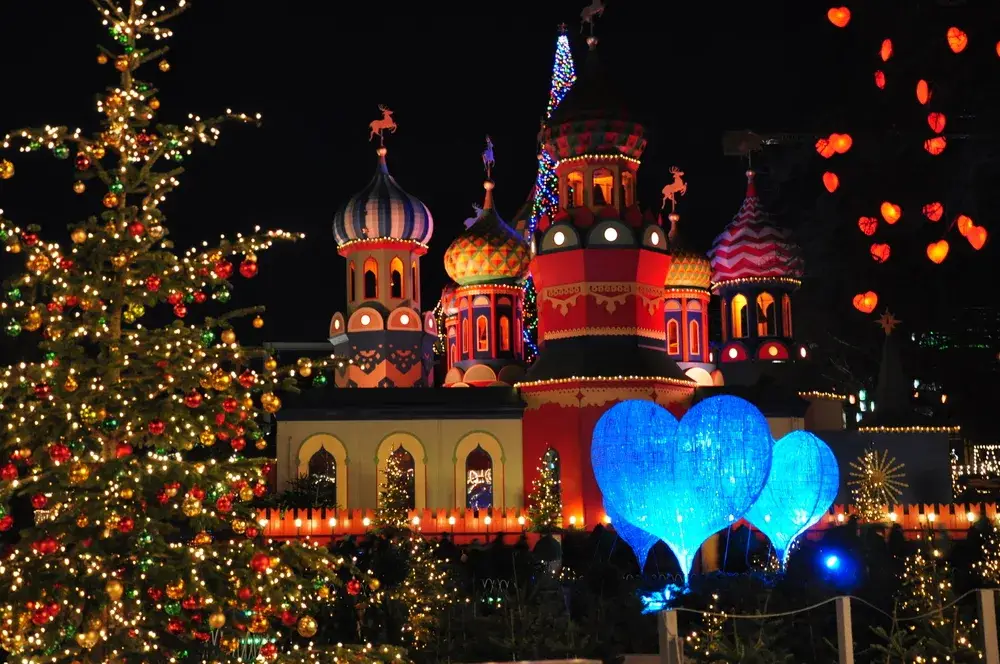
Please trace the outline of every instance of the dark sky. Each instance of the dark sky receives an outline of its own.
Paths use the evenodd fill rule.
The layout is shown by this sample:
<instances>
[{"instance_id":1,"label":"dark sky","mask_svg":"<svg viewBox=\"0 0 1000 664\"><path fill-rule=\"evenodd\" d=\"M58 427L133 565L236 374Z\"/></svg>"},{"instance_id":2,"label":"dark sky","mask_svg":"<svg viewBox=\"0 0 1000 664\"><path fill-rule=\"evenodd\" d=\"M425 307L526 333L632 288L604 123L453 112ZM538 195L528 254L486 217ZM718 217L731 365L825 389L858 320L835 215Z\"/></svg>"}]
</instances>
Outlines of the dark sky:
<instances>
[{"instance_id":1,"label":"dark sky","mask_svg":"<svg viewBox=\"0 0 1000 664\"><path fill-rule=\"evenodd\" d=\"M511 219L535 179L535 135L545 106L558 23L567 21L579 61L585 48L578 26L580 0L513 1L502 3L421 3L251 2L196 0L192 9L175 22L170 74L147 73L161 89L161 120L182 119L190 110L207 116L226 107L264 114L262 128L231 127L217 148L204 148L188 161L181 188L165 206L178 247L259 225L306 232L308 242L272 250L262 261L261 275L247 288L237 276L237 301L269 305L268 339L323 340L331 314L344 306L343 262L336 253L330 227L334 211L372 177L375 145L367 142L367 124L378 116L377 103L392 107L400 130L388 140L390 169L402 186L428 204L436 222L431 251L423 261L424 301L430 306L445 279L441 255L481 197L483 137L489 132L496 146L496 193L500 214ZM848 58L858 50L824 19L828 3L781 0L735 3L677 3L611 0L597 28L602 56L617 73L635 108L647 121L650 142L640 174L640 196L649 205L656 204L670 165L681 165L691 186L680 209L689 239L704 249L737 210L743 196L745 162L722 155L721 134L726 129L797 129L809 124L856 68ZM64 0L56 13L49 2L6 3L0 10L0 77L5 89L0 128L51 123L95 128L94 94L114 80L114 69L95 64L95 43L106 38L90 2ZM37 156L18 162L18 177L0 184L0 206L17 222L39 221L53 231L100 208L99 193L73 195L71 164Z\"/></svg>"}]
</instances>

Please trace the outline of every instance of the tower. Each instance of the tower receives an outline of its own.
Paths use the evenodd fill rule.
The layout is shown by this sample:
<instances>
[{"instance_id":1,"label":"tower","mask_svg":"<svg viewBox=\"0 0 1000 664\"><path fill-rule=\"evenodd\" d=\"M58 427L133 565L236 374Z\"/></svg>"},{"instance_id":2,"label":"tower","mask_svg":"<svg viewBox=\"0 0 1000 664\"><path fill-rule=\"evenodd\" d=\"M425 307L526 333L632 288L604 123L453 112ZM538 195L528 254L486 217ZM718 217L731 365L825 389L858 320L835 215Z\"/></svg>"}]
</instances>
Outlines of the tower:
<instances>
[{"instance_id":1,"label":"tower","mask_svg":"<svg viewBox=\"0 0 1000 664\"><path fill-rule=\"evenodd\" d=\"M531 272L537 291L539 355L518 387L527 405L523 421L525 486L531 485L536 463L544 455L559 465L564 512L578 524L596 523L603 515L603 501L590 465L590 446L594 425L605 410L619 400L634 398L651 399L680 413L693 397L694 385L665 353L664 280L671 264L666 234L653 215L640 212L635 195L636 177L646 143L644 127L632 119L598 58L596 37L588 39L589 52L574 86L552 115L545 131L545 148L556 162L558 212L541 217L533 234Z\"/></svg>"},{"instance_id":2,"label":"tower","mask_svg":"<svg viewBox=\"0 0 1000 664\"><path fill-rule=\"evenodd\" d=\"M762 365L806 359L808 349L795 343L793 320L793 295L800 285L803 272L803 263L797 246L790 242L786 232L773 224L763 210L756 192L753 170L748 170L746 196L738 213L714 242L710 254L712 273L712 291L720 297L722 329L722 344L718 359L727 384L755 382Z\"/></svg>"},{"instance_id":3,"label":"tower","mask_svg":"<svg viewBox=\"0 0 1000 664\"><path fill-rule=\"evenodd\" d=\"M473 223L451 243L445 254L445 270L459 287L445 292L446 386L487 386L499 384L513 385L523 375L524 339L522 333L522 312L523 290L518 283L527 272L530 261L529 248L522 235L500 218L493 204L493 181L485 180L485 203Z\"/></svg>"},{"instance_id":4,"label":"tower","mask_svg":"<svg viewBox=\"0 0 1000 664\"><path fill-rule=\"evenodd\" d=\"M721 375L716 372L708 335L708 313L711 297L711 265L706 256L690 249L685 244L678 229L680 215L671 213L668 240L671 253L671 264L664 284L665 349L669 357L674 360L687 376L702 386L712 386L721 382Z\"/></svg>"},{"instance_id":5,"label":"tower","mask_svg":"<svg viewBox=\"0 0 1000 664\"><path fill-rule=\"evenodd\" d=\"M403 190L389 173L386 161L387 149L383 145L378 148L376 173L366 187L350 199L335 215L333 229L339 252L346 260L347 314L336 313L331 320L329 335L336 353L351 360L336 376L337 387L423 387L433 384L433 343L437 335L433 312L420 313L420 257L424 255L433 231L432 215L423 203Z\"/></svg>"}]
</instances>

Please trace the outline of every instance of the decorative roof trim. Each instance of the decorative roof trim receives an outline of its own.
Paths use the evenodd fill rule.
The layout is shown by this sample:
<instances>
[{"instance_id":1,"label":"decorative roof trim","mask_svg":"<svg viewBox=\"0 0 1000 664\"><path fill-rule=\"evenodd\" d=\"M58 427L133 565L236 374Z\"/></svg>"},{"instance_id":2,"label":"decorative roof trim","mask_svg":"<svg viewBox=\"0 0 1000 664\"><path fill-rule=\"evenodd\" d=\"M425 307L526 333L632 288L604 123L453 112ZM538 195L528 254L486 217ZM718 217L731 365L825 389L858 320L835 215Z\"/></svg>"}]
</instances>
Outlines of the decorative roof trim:
<instances>
[{"instance_id":1,"label":"decorative roof trim","mask_svg":"<svg viewBox=\"0 0 1000 664\"><path fill-rule=\"evenodd\" d=\"M801 280L796 278L775 276L773 277L744 277L732 279L720 280L711 284L711 290L714 292L722 288L726 288L746 284L756 284L775 283L793 286L797 288L801 286Z\"/></svg>"},{"instance_id":2,"label":"decorative roof trim","mask_svg":"<svg viewBox=\"0 0 1000 664\"><path fill-rule=\"evenodd\" d=\"M685 380L667 377L635 376L593 377L585 377L573 376L569 377L521 382L515 383L514 388L519 390L524 389L555 387L570 384L607 383L627 382L632 383L640 382L645 383L665 383L682 387L694 387L698 384L692 380Z\"/></svg>"},{"instance_id":3,"label":"decorative roof trim","mask_svg":"<svg viewBox=\"0 0 1000 664\"><path fill-rule=\"evenodd\" d=\"M422 255L428 251L428 245L415 240L386 237L379 237L375 238L369 238L353 239L338 245L338 253L343 256L357 250L381 248L404 248Z\"/></svg>"}]
</instances>

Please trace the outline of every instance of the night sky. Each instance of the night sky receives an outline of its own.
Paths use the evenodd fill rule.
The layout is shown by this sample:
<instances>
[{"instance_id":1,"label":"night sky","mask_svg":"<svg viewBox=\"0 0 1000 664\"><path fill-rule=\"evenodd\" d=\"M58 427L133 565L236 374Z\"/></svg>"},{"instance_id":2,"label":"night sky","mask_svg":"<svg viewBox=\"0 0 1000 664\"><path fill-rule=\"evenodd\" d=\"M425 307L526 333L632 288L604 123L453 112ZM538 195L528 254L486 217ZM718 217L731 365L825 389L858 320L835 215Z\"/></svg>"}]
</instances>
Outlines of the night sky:
<instances>
[{"instance_id":1,"label":"night sky","mask_svg":"<svg viewBox=\"0 0 1000 664\"><path fill-rule=\"evenodd\" d=\"M331 314L344 306L343 261L336 253L330 225L336 208L368 182L375 166L374 143L368 143L367 124L378 117L378 103L392 107L400 130L387 140L390 170L402 186L428 204L436 223L431 249L422 262L424 306L432 306L445 279L441 255L482 196L481 149L488 132L496 145L496 197L500 214L510 220L526 197L535 177L535 138L546 101L558 23L566 21L579 64L586 48L579 30L580 1L462 3L438 9L433 3L244 3L220 0L196 0L192 9L174 23L170 73L146 72L160 90L160 120L182 120L190 110L207 116L227 108L264 114L263 127L229 127L217 148L203 148L187 161L181 188L167 203L168 224L178 248L257 225L307 232L309 241L263 254L261 275L250 284L237 277L236 302L268 305L268 340L324 340ZM860 48L825 21L826 3L778 0L759 3L652 3L611 0L597 27L601 56L619 76L631 106L646 123L650 140L638 181L643 206L656 206L671 165L681 165L691 186L679 209L685 234L694 246L705 249L738 209L744 193L746 161L723 155L721 137L729 129L813 131L838 103L870 72L873 50ZM75 0L58 3L10 2L0 8L0 76L5 92L0 114L2 129L51 123L95 128L94 95L116 79L114 68L95 64L96 43L107 38L89 1ZM100 210L99 193L72 194L72 164L37 155L17 160L18 176L0 184L0 206L17 223L38 222L53 230ZM320 11L303 11L308 4L323 5Z\"/></svg>"}]
</instances>

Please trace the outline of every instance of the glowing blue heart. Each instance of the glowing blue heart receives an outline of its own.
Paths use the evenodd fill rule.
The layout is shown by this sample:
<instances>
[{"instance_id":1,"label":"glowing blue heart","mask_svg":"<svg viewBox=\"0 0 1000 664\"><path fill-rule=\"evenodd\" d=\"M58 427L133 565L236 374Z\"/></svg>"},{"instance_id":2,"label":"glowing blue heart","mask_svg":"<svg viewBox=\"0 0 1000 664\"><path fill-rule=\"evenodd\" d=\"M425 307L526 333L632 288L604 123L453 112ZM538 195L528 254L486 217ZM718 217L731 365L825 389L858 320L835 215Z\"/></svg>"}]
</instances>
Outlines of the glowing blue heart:
<instances>
[{"instance_id":1,"label":"glowing blue heart","mask_svg":"<svg viewBox=\"0 0 1000 664\"><path fill-rule=\"evenodd\" d=\"M631 524L627 520L606 504L605 508L616 534L629 545L638 561L640 572L643 570L650 551L659 539L656 535L651 534Z\"/></svg>"},{"instance_id":2,"label":"glowing blue heart","mask_svg":"<svg viewBox=\"0 0 1000 664\"><path fill-rule=\"evenodd\" d=\"M746 519L767 535L775 549L778 558L784 566L791 545L797 537L817 521L835 500L839 487L839 466L834 455L825 442L809 432L795 430L774 443L773 460L769 477L761 494L746 515Z\"/></svg>"}]
</instances>

